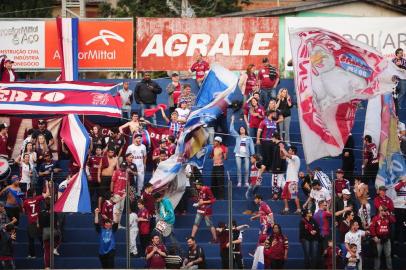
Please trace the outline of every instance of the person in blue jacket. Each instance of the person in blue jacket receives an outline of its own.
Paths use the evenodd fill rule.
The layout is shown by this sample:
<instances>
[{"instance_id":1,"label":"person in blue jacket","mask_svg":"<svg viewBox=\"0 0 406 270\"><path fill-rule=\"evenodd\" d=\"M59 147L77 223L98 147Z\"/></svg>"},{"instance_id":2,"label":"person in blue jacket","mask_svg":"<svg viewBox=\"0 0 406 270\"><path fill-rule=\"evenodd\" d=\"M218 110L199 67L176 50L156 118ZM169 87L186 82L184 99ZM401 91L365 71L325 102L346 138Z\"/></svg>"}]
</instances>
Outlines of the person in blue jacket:
<instances>
[{"instance_id":1,"label":"person in blue jacket","mask_svg":"<svg viewBox=\"0 0 406 270\"><path fill-rule=\"evenodd\" d=\"M234 127L234 116L232 114L230 124L230 131L231 135L235 137L236 141L234 149L235 156L236 160L237 170L237 177L238 181L237 183L237 187L241 187L242 183L242 164L244 164L244 184L247 188L249 185L250 157L255 154L255 147L252 138L248 136L247 130L244 126L240 126L238 134Z\"/></svg>"},{"instance_id":2,"label":"person in blue jacket","mask_svg":"<svg viewBox=\"0 0 406 270\"><path fill-rule=\"evenodd\" d=\"M95 227L97 232L100 236L99 243L99 258L102 265L102 268L107 269L114 269L115 254L116 246L115 233L118 228L118 223L114 217L114 221L109 220L104 220L102 225L100 224L99 219L100 210L97 207L95 210L95 221L94 219Z\"/></svg>"}]
</instances>

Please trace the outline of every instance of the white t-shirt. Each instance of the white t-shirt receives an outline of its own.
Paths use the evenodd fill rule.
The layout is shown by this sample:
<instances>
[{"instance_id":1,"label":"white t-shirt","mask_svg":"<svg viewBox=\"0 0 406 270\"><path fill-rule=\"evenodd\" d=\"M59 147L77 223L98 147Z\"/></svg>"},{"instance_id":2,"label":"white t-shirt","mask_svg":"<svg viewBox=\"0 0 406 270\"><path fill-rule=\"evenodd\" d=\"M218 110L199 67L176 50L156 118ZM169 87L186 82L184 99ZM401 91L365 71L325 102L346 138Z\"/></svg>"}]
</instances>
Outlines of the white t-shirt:
<instances>
[{"instance_id":1,"label":"white t-shirt","mask_svg":"<svg viewBox=\"0 0 406 270\"><path fill-rule=\"evenodd\" d=\"M310 193L310 197L315 200L316 207L315 212L317 212L319 208L318 205L319 202L323 200L327 201L331 200L331 196L329 191L325 188L323 187L322 186L320 190L316 190L312 189Z\"/></svg>"},{"instance_id":2,"label":"white t-shirt","mask_svg":"<svg viewBox=\"0 0 406 270\"><path fill-rule=\"evenodd\" d=\"M345 235L345 243L350 244L356 244L357 246L357 254L358 256L361 252L361 243L362 237L365 237L365 231L361 230L359 230L356 232L355 233L350 230Z\"/></svg>"},{"instance_id":3,"label":"white t-shirt","mask_svg":"<svg viewBox=\"0 0 406 270\"><path fill-rule=\"evenodd\" d=\"M128 89L128 90L121 89L120 91L119 89L119 93L122 104L122 109L125 110L131 110L131 105L128 105L125 103L129 102L130 98L132 94L132 91Z\"/></svg>"},{"instance_id":4,"label":"white t-shirt","mask_svg":"<svg viewBox=\"0 0 406 270\"><path fill-rule=\"evenodd\" d=\"M178 108L177 107L175 111L178 113L178 119L181 121L187 122L186 121L190 113L190 109L186 108L187 109Z\"/></svg>"},{"instance_id":5,"label":"white t-shirt","mask_svg":"<svg viewBox=\"0 0 406 270\"><path fill-rule=\"evenodd\" d=\"M142 172L146 171L145 170L144 165L144 159L147 155L147 153L145 145L141 144L139 145L131 144L127 149L126 154L129 153L131 153L133 157L133 165L134 163L137 167L137 171Z\"/></svg>"},{"instance_id":6,"label":"white t-shirt","mask_svg":"<svg viewBox=\"0 0 406 270\"><path fill-rule=\"evenodd\" d=\"M31 168L30 164L25 164L23 161L20 166L21 168L21 178L20 182L23 183L29 184L31 183L31 179L30 174Z\"/></svg>"},{"instance_id":7,"label":"white t-shirt","mask_svg":"<svg viewBox=\"0 0 406 270\"><path fill-rule=\"evenodd\" d=\"M9 74L10 82L14 82L15 81L15 77L13 72L10 70L8 70Z\"/></svg>"},{"instance_id":8,"label":"white t-shirt","mask_svg":"<svg viewBox=\"0 0 406 270\"><path fill-rule=\"evenodd\" d=\"M286 158L287 164L286 182L298 182L298 175L300 167L300 160L298 156L294 155L292 155L292 158Z\"/></svg>"},{"instance_id":9,"label":"white t-shirt","mask_svg":"<svg viewBox=\"0 0 406 270\"><path fill-rule=\"evenodd\" d=\"M348 261L347 266L351 267L355 267L357 264L357 262L349 262ZM347 252L346 257L347 259L351 258L351 253L349 252ZM357 251L356 258L358 261L360 257L358 252Z\"/></svg>"}]
</instances>

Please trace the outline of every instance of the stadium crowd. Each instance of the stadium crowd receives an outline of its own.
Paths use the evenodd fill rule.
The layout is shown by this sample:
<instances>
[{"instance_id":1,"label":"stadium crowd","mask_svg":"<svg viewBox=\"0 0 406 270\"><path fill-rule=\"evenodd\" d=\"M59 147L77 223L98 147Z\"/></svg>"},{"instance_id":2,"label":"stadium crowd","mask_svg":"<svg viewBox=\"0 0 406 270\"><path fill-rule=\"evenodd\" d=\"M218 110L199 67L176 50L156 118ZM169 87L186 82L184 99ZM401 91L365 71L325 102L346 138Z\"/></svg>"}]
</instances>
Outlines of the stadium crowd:
<instances>
[{"instance_id":1,"label":"stadium crowd","mask_svg":"<svg viewBox=\"0 0 406 270\"><path fill-rule=\"evenodd\" d=\"M175 153L176 142L197 99L189 84L181 84L178 73L173 73L166 89L169 96L167 107L157 107L157 97L163 90L146 71L134 90L129 89L129 82L124 82L119 94L122 101L123 125L111 127L108 136L102 135L102 126L94 125L89 131L91 142L86 170L96 233L100 235L99 256L102 268L114 268L116 245L115 232L125 228L123 210L129 212L130 250L132 256L145 258L145 267L153 269L170 268L205 269L205 250L195 241L202 219L212 234L211 244L220 246L221 266L228 269L229 251L232 247L234 268L247 267L242 260L249 254L242 254L243 236L246 225L232 222L232 240L229 239L229 228L225 221L215 225L212 218L215 200L225 200L225 160L232 156L236 163L236 187L246 190L247 208L244 214L251 215L251 220L259 219L258 246L263 246L265 268L282 269L289 258L289 242L272 210L272 201L281 200L285 203L281 215L301 215L297 230L304 254L304 269L332 269L335 256L338 268L363 269L364 256L374 257L374 269L382 269L380 253L384 253L386 269L392 269L392 258L400 254L394 254L394 245L406 242L406 176L394 187L398 195L394 201L387 196L385 186L375 187L374 183L379 164L378 149L368 134L364 138L362 175L355 175L354 141L350 136L342 155L342 167L336 170L336 179L331 179L321 168L300 172L300 159L295 141L291 143L289 129L293 101L287 88L278 88L279 78L278 70L265 58L257 73L254 65L249 65L241 75L239 85L244 98L241 108L242 114L233 113L227 125L227 109L213 126L210 142L213 146L211 157L212 164L211 185L206 185L207 174L188 164L187 171L189 183L181 201L175 209L168 197L162 191L156 192L146 177L148 170L152 170ZM44 268L49 268L51 251L56 256L63 256L58 250L64 239L64 225L70 218L58 212L55 218L55 233L51 236L51 193L56 194L55 200L63 194L71 178L79 169L61 138L55 138L47 128L47 119L40 119L37 128L28 130L18 157L12 166L19 166L19 173L11 177L0 192L3 199L0 203L0 269L15 269L13 245L19 232L19 222L22 215L27 217L28 250L27 258L34 258L39 254L44 254ZM174 232L177 216L186 214L191 200L197 214L187 242L187 250L183 250ZM143 131L148 125L157 125L156 113L160 113L170 131L169 139L162 139L153 150L144 142ZM210 66L200 55L191 68L200 87ZM0 156L9 161L8 125L0 124ZM17 77L12 70L12 60L2 58L2 81L14 81ZM59 160L70 160L68 172L62 168L51 149L56 139L62 144ZM271 178L270 196L266 198L257 193L265 177ZM404 149L406 134L405 125L399 122L399 137ZM35 241L40 241L43 252L35 249ZM138 104L140 111L130 111L134 102ZM50 250L50 238L54 236L54 250ZM131 209L124 209L127 195ZM406 59L393 61L404 66ZM336 232L336 246L333 246L333 232ZM300 201L299 193L304 193L305 201ZM290 209L290 201L294 201L295 209ZM243 124L236 126L238 117Z\"/></svg>"}]
</instances>

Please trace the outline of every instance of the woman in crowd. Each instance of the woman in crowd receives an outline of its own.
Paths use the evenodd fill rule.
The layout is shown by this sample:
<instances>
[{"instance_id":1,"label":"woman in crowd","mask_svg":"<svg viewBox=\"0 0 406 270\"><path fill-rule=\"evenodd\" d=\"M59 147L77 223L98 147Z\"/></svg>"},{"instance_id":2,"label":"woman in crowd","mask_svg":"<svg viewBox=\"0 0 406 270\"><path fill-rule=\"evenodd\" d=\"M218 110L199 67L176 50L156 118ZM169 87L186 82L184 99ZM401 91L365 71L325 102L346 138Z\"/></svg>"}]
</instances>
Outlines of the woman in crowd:
<instances>
[{"instance_id":1,"label":"woman in crowd","mask_svg":"<svg viewBox=\"0 0 406 270\"><path fill-rule=\"evenodd\" d=\"M272 233L267 240L271 247L267 250L264 249L264 256L269 256L271 261L270 266L271 269L283 269L286 261L288 257L288 238L282 234L282 230L280 224L274 224L272 228Z\"/></svg>"},{"instance_id":2,"label":"woman in crowd","mask_svg":"<svg viewBox=\"0 0 406 270\"><path fill-rule=\"evenodd\" d=\"M310 209L302 209L302 218L299 225L299 236L302 246L304 254L305 266L306 269L315 269L318 264L318 257L320 256L319 245L320 230L318 225L312 217L312 213Z\"/></svg>"},{"instance_id":3,"label":"woman in crowd","mask_svg":"<svg viewBox=\"0 0 406 270\"><path fill-rule=\"evenodd\" d=\"M95 152L97 147L101 147L104 151L104 149L106 145L104 138L103 134L102 136L101 127L98 125L94 125L91 130L90 133L91 142L90 149L93 155L95 155Z\"/></svg>"},{"instance_id":4,"label":"woman in crowd","mask_svg":"<svg viewBox=\"0 0 406 270\"><path fill-rule=\"evenodd\" d=\"M49 148L46 142L46 139L44 135L40 134L38 136L35 148L37 155L38 164L42 163L44 159L44 153L49 152Z\"/></svg>"},{"instance_id":5,"label":"woman in crowd","mask_svg":"<svg viewBox=\"0 0 406 270\"><path fill-rule=\"evenodd\" d=\"M244 98L244 102L246 101L251 94L259 89L259 82L255 73L255 65L253 64L249 64L245 72L242 73L239 80L239 85L242 95L243 93Z\"/></svg>"},{"instance_id":6,"label":"woman in crowd","mask_svg":"<svg viewBox=\"0 0 406 270\"><path fill-rule=\"evenodd\" d=\"M290 97L286 88L281 88L277 96L276 107L276 109L280 110L281 114L283 118L283 121L279 122L279 130L284 141L288 143L290 142L290 135L289 128L290 130L291 112L292 102Z\"/></svg>"},{"instance_id":7,"label":"woman in crowd","mask_svg":"<svg viewBox=\"0 0 406 270\"><path fill-rule=\"evenodd\" d=\"M263 107L259 105L258 100L258 99L252 97L249 101L250 106L247 107L244 111L244 119L246 123L249 128L249 136L253 138L256 138L259 125L264 118L265 114Z\"/></svg>"},{"instance_id":8,"label":"woman in crowd","mask_svg":"<svg viewBox=\"0 0 406 270\"><path fill-rule=\"evenodd\" d=\"M236 143L234 149L235 156L236 160L237 170L237 177L238 181L237 183L237 187L241 187L242 183L242 163L244 163L244 185L248 187L249 185L249 176L250 158L255 152L254 143L251 137L248 136L247 130L244 126L240 126L238 134L234 127L234 116L232 114L230 124L230 131L231 135L235 137Z\"/></svg>"},{"instance_id":9,"label":"woman in crowd","mask_svg":"<svg viewBox=\"0 0 406 270\"><path fill-rule=\"evenodd\" d=\"M266 113L271 113L275 112L273 119L278 125L283 122L284 119L282 113L280 109L278 109L276 101L273 99L272 98L269 102L268 106L266 109ZM283 136L282 139L284 139Z\"/></svg>"}]
</instances>

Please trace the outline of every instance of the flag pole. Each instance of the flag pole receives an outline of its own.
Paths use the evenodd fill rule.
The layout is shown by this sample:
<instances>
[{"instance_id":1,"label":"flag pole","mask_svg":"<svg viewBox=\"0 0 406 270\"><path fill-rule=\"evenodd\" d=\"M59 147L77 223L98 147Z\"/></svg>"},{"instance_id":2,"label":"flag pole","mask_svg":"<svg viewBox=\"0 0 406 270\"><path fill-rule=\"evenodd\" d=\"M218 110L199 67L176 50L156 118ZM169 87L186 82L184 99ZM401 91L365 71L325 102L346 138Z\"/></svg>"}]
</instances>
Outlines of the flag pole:
<instances>
[{"instance_id":1,"label":"flag pole","mask_svg":"<svg viewBox=\"0 0 406 270\"><path fill-rule=\"evenodd\" d=\"M51 194L50 201L50 240L49 238L50 244L50 251L49 249L50 255L50 269L54 269L54 250L55 242L54 244L55 225L55 221L54 206L55 196L54 187L54 183L53 176L54 178L54 173L52 170L51 174L50 183L49 181L50 187L50 196Z\"/></svg>"},{"instance_id":2,"label":"flag pole","mask_svg":"<svg viewBox=\"0 0 406 270\"><path fill-rule=\"evenodd\" d=\"M129 178L128 171L126 171L126 176L127 180L126 187L126 193L125 202L126 216L125 214L126 220L126 252L126 263L127 269L130 269L131 267L130 246L130 221L129 217L130 213L130 209L129 190Z\"/></svg>"},{"instance_id":3,"label":"flag pole","mask_svg":"<svg viewBox=\"0 0 406 270\"><path fill-rule=\"evenodd\" d=\"M229 171L227 171L227 176L228 182L227 180L228 194L228 226L229 230L228 234L229 240L229 249L228 247L229 255L228 253L229 261L229 269L233 269L233 247L232 242L233 240L232 223L232 183L230 177Z\"/></svg>"}]
</instances>

